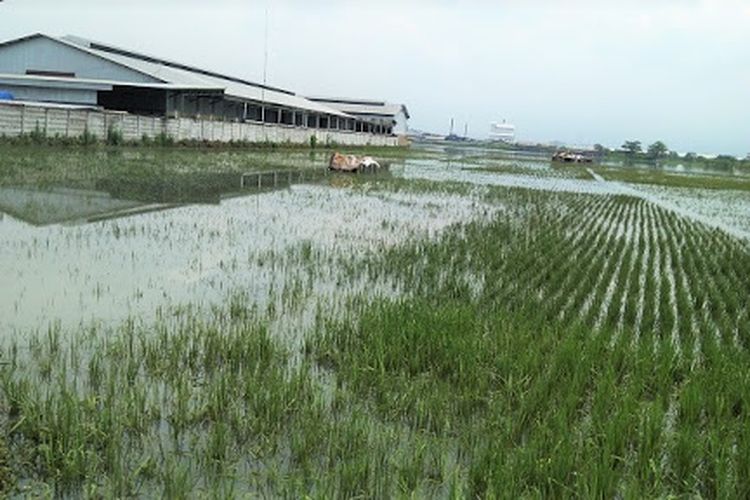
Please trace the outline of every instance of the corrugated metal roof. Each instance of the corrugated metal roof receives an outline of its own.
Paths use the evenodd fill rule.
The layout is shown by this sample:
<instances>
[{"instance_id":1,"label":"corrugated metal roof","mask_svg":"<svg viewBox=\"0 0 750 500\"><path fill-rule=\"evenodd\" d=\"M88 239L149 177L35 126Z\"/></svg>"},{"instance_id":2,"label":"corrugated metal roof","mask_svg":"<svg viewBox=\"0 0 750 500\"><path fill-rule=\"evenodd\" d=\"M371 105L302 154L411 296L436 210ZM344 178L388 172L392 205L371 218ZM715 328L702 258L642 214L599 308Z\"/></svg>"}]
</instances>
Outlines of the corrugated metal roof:
<instances>
[{"instance_id":1,"label":"corrugated metal roof","mask_svg":"<svg viewBox=\"0 0 750 500\"><path fill-rule=\"evenodd\" d=\"M370 115L394 117L403 112L407 118L411 118L406 106L402 104L397 104L374 100L337 97L308 96L308 99L332 107L348 114L363 115Z\"/></svg>"},{"instance_id":2,"label":"corrugated metal roof","mask_svg":"<svg viewBox=\"0 0 750 500\"><path fill-rule=\"evenodd\" d=\"M277 106L286 107L343 117L350 116L336 108L308 100L291 92L246 81L154 57L125 50L77 37L67 36L56 40L112 62L127 67L165 83L193 88L223 88L228 96L240 99L267 103Z\"/></svg>"},{"instance_id":3,"label":"corrugated metal roof","mask_svg":"<svg viewBox=\"0 0 750 500\"><path fill-rule=\"evenodd\" d=\"M145 83L75 78L42 76L34 75L4 74L0 74L0 82L7 84L12 84L24 86L46 86L60 88L76 88L96 90L110 90L116 86L163 89L168 90L198 90L224 92L224 87L216 87L172 84L170 83Z\"/></svg>"}]
</instances>

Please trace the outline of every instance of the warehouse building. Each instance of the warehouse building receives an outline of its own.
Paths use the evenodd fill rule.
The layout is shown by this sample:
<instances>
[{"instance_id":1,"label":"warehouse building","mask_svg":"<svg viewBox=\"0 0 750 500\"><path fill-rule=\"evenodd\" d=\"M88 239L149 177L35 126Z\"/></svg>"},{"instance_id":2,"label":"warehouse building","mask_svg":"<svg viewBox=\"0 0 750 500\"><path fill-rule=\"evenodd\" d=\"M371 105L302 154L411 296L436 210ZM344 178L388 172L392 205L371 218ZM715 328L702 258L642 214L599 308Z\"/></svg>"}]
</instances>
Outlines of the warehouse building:
<instances>
[{"instance_id":1,"label":"warehouse building","mask_svg":"<svg viewBox=\"0 0 750 500\"><path fill-rule=\"evenodd\" d=\"M142 116L263 124L297 128L356 133L391 137L395 129L379 116L350 114L335 106L305 98L289 91L76 37L68 36L59 38L41 34L35 34L0 44L0 92L16 101L29 101L63 105L90 106Z\"/></svg>"},{"instance_id":2,"label":"warehouse building","mask_svg":"<svg viewBox=\"0 0 750 500\"><path fill-rule=\"evenodd\" d=\"M388 133L400 136L406 136L408 132L408 121L410 117L409 111L405 105L372 100L329 97L308 97L311 101L319 103L347 114L356 117L365 122L374 123L384 127Z\"/></svg>"}]
</instances>

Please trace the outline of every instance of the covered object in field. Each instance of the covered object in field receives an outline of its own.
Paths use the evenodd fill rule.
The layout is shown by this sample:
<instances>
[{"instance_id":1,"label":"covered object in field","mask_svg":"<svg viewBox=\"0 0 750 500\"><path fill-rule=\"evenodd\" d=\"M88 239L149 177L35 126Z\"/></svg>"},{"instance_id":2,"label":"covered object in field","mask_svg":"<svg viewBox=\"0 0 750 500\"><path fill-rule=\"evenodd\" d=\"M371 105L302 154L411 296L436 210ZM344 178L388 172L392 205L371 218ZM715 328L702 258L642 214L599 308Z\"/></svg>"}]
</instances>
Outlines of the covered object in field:
<instances>
[{"instance_id":1,"label":"covered object in field","mask_svg":"<svg viewBox=\"0 0 750 500\"><path fill-rule=\"evenodd\" d=\"M329 164L329 169L333 171L346 172L357 172L363 170L375 170L381 167L379 163L369 156L362 157L358 157L354 155L344 155L337 152L332 155Z\"/></svg>"}]
</instances>

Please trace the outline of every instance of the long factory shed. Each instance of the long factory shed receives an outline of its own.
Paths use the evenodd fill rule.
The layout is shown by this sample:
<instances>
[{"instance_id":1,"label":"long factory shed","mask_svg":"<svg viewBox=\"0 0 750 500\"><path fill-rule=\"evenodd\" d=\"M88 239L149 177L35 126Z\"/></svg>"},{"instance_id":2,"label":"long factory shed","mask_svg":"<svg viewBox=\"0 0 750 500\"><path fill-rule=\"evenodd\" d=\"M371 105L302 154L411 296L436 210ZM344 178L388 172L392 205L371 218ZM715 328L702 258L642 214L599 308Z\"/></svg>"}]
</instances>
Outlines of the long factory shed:
<instances>
[{"instance_id":1,"label":"long factory shed","mask_svg":"<svg viewBox=\"0 0 750 500\"><path fill-rule=\"evenodd\" d=\"M0 92L22 102L95 107L102 110L122 112L132 115L170 120L181 119L216 122L225 122L297 129L296 133L266 133L265 138L298 142L309 136L298 131L313 131L315 135L338 143L392 145L397 143L395 124L374 116L370 117L347 113L335 106L309 99L290 91L147 55L73 36L55 37L39 33L0 44ZM257 133L245 130L239 135L257 137ZM235 138L236 133L220 135Z\"/></svg>"}]
</instances>

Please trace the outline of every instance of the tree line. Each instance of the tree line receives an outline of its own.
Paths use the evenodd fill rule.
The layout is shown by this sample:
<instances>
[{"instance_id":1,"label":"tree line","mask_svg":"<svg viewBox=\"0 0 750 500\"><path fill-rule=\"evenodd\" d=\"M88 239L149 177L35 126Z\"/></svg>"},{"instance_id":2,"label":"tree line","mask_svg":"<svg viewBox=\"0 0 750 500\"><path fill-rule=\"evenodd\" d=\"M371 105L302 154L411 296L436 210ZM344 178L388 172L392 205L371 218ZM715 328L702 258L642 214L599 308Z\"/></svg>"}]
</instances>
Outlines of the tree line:
<instances>
[{"instance_id":1,"label":"tree line","mask_svg":"<svg viewBox=\"0 0 750 500\"><path fill-rule=\"evenodd\" d=\"M645 149L641 141L635 140L629 140L624 142L620 148L615 150L608 149L600 144L596 144L594 148L598 156L602 157L625 156L626 159L631 160L637 159L658 161L659 160L678 160L689 163L693 162L714 163L728 165L737 165L750 166L750 153L745 159L740 160L733 156L729 155L720 155L714 158L708 158L692 152L681 155L675 151L670 150L668 146L662 141L657 141L649 145Z\"/></svg>"}]
</instances>

